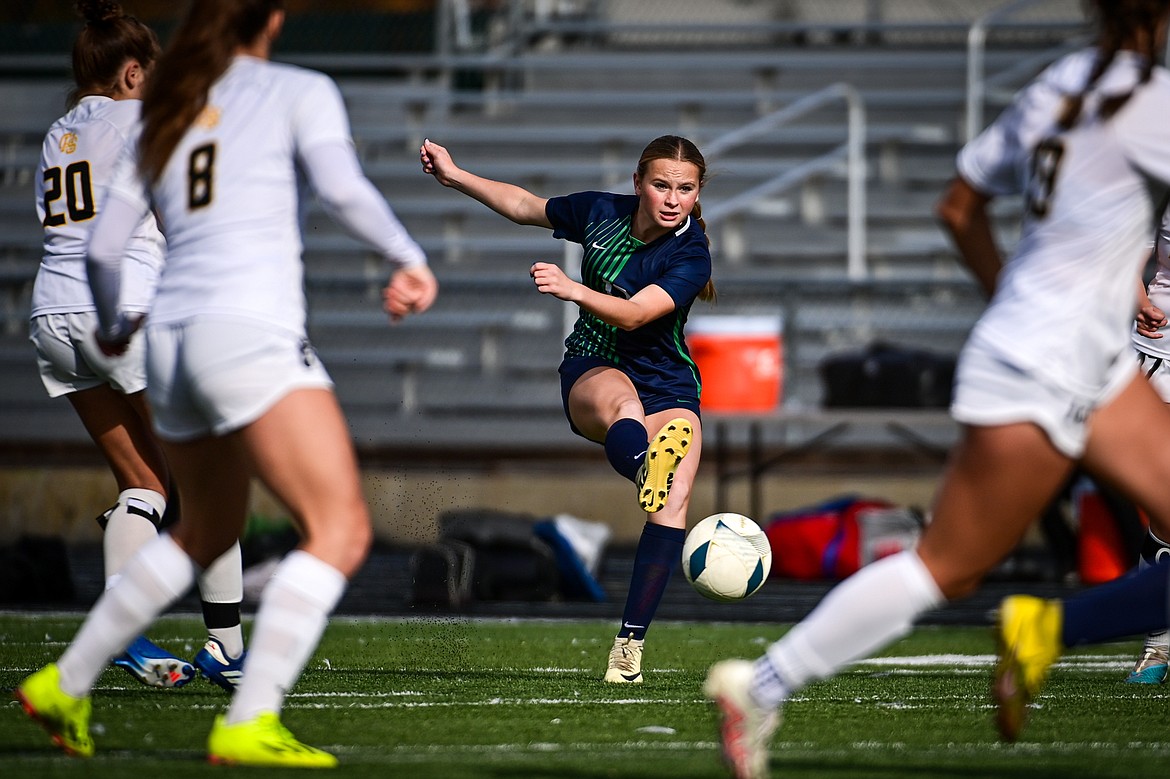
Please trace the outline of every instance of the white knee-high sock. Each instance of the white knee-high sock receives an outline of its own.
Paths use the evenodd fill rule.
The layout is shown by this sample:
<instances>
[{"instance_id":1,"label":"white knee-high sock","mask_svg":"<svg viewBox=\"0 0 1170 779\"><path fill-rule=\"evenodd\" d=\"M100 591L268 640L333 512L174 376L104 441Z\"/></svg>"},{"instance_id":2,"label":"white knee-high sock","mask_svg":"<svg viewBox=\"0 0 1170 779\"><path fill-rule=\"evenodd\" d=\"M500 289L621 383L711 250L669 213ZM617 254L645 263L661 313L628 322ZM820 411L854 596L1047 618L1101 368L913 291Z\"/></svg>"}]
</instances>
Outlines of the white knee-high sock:
<instances>
[{"instance_id":1,"label":"white knee-high sock","mask_svg":"<svg viewBox=\"0 0 1170 779\"><path fill-rule=\"evenodd\" d=\"M917 617L944 602L943 594L915 552L908 551L880 560L865 567L834 588L807 617L767 650L766 655L757 662L752 694L761 707L776 708L787 697L809 682L828 677L849 663L864 658L908 633Z\"/></svg>"},{"instance_id":2,"label":"white knee-high sock","mask_svg":"<svg viewBox=\"0 0 1170 779\"><path fill-rule=\"evenodd\" d=\"M199 587L201 600L205 603L216 604L233 604L237 609L243 598L242 567L241 545L237 542L207 567L199 577ZM208 634L222 643L228 656L237 659L244 650L244 644L241 624L237 621L235 625L208 626Z\"/></svg>"},{"instance_id":3,"label":"white knee-high sock","mask_svg":"<svg viewBox=\"0 0 1170 779\"><path fill-rule=\"evenodd\" d=\"M114 507L106 515L106 523L103 535L103 552L107 589L115 583L120 572L130 558L140 549L158 536L158 525L166 506L166 498L159 493L148 489L132 488L121 492Z\"/></svg>"},{"instance_id":4,"label":"white knee-high sock","mask_svg":"<svg viewBox=\"0 0 1170 779\"><path fill-rule=\"evenodd\" d=\"M197 568L193 562L168 534L163 534L148 544L126 564L117 583L103 594L89 613L83 625L58 662L63 691L76 697L88 695L101 672L107 667L112 657L119 653L163 611L189 590L197 575Z\"/></svg>"},{"instance_id":5,"label":"white knee-high sock","mask_svg":"<svg viewBox=\"0 0 1170 779\"><path fill-rule=\"evenodd\" d=\"M228 724L239 724L266 712L280 713L286 691L292 688L324 632L328 616L343 594L347 581L341 572L307 552L295 550L281 562L264 590L254 624L249 651L243 667L243 679L234 694L226 719Z\"/></svg>"}]
</instances>

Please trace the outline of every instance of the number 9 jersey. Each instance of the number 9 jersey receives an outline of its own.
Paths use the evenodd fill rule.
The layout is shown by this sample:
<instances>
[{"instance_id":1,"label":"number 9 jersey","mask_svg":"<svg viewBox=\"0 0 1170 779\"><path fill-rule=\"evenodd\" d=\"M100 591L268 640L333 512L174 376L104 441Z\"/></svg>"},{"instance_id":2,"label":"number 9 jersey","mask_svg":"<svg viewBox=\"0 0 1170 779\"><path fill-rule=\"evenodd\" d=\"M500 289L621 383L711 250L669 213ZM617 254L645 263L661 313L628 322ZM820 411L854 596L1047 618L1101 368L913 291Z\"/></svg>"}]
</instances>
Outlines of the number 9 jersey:
<instances>
[{"instance_id":1,"label":"number 9 jersey","mask_svg":"<svg viewBox=\"0 0 1170 779\"><path fill-rule=\"evenodd\" d=\"M1061 131L1057 124L1065 96L1079 95L1087 81L1097 51L1086 50L1063 57L1023 91L997 121L963 149L958 158L959 173L977 190L989 195L1023 195L1025 211L1019 243L999 274L994 299L973 330L965 352L976 349L1019 371L1038 377L1046 384L1086 398L1098 398L1113 366L1133 362L1130 339L1138 281L1170 184L1170 127L1164 119L1170 99L1170 74L1156 66L1147 83L1138 85L1142 61L1132 52L1120 51L1086 97L1080 117L1071 130ZM1098 112L1105 98L1132 93L1114 117L1102 119Z\"/></svg>"},{"instance_id":2,"label":"number 9 jersey","mask_svg":"<svg viewBox=\"0 0 1170 779\"><path fill-rule=\"evenodd\" d=\"M93 311L95 307L86 274L85 258L91 232L120 159L136 142L141 103L137 100L116 100L101 96L87 96L51 126L45 138L35 188L37 214L44 230L44 246L41 264L33 287L31 315ZM165 243L152 214L147 214L135 231L126 249L120 310L145 314L150 307L164 255Z\"/></svg>"}]
</instances>

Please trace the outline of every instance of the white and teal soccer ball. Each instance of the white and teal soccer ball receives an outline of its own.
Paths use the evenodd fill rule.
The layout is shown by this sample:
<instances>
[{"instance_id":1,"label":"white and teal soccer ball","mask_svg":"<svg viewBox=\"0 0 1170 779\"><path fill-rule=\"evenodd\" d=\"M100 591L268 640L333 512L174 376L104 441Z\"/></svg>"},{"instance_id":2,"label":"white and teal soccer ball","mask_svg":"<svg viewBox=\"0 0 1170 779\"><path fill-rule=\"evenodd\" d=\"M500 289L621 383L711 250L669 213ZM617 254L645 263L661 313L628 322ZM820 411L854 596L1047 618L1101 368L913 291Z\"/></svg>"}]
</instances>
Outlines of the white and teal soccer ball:
<instances>
[{"instance_id":1,"label":"white and teal soccer ball","mask_svg":"<svg viewBox=\"0 0 1170 779\"><path fill-rule=\"evenodd\" d=\"M734 513L720 513L705 518L695 525L686 536L682 556L683 571L687 579L699 593L710 599L725 602L743 599L757 592L766 580L771 567L771 549L766 535L760 527L748 517Z\"/></svg>"}]
</instances>

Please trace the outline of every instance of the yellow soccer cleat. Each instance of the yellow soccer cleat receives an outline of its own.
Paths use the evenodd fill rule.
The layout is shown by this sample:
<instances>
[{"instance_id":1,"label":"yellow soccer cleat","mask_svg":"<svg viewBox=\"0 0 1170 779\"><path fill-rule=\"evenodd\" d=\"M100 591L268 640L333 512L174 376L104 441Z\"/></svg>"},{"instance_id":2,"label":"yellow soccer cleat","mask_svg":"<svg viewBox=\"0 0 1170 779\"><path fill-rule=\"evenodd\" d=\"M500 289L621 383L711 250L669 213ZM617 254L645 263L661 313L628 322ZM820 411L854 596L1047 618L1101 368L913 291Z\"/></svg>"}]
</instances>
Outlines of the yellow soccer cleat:
<instances>
[{"instance_id":1,"label":"yellow soccer cleat","mask_svg":"<svg viewBox=\"0 0 1170 779\"><path fill-rule=\"evenodd\" d=\"M1003 740L1014 743L1023 727L1027 707L1044 684L1049 668L1062 654L1061 634L1063 613L1062 604L1057 600L1047 600L1031 596L1016 595L1005 598L1001 603L995 627L998 659L993 682L992 694L997 704L997 726Z\"/></svg>"},{"instance_id":2,"label":"yellow soccer cleat","mask_svg":"<svg viewBox=\"0 0 1170 779\"><path fill-rule=\"evenodd\" d=\"M662 427L649 443L645 458L637 476L636 482L641 508L648 513L659 512L666 504L676 470L689 449L693 431L690 422L683 418L674 418Z\"/></svg>"},{"instance_id":3,"label":"yellow soccer cleat","mask_svg":"<svg viewBox=\"0 0 1170 779\"><path fill-rule=\"evenodd\" d=\"M606 683L623 684L641 684L643 680L641 665L644 644L642 640L633 639L632 634L628 637L617 637L609 655L608 666L604 679Z\"/></svg>"},{"instance_id":4,"label":"yellow soccer cleat","mask_svg":"<svg viewBox=\"0 0 1170 779\"><path fill-rule=\"evenodd\" d=\"M251 720L234 725L227 724L224 715L217 716L208 739L208 761L216 765L307 768L329 768L338 766L338 759L333 755L300 742L282 725L277 714L268 711Z\"/></svg>"},{"instance_id":5,"label":"yellow soccer cleat","mask_svg":"<svg viewBox=\"0 0 1170 779\"><path fill-rule=\"evenodd\" d=\"M94 754L94 744L89 733L89 723L91 712L90 697L76 698L61 690L59 671L56 664L49 664L29 677L14 691L14 696L26 713L46 730L57 745L71 756L90 757Z\"/></svg>"}]
</instances>

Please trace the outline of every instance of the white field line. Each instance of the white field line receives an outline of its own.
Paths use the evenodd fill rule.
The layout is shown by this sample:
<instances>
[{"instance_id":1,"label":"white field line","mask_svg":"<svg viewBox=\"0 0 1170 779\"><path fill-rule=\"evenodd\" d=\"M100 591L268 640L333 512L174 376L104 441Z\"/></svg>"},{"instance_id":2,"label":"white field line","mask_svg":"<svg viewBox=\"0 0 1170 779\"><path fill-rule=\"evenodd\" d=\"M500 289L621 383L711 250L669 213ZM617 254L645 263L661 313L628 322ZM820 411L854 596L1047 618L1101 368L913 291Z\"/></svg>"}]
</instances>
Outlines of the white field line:
<instances>
[{"instance_id":1,"label":"white field line","mask_svg":"<svg viewBox=\"0 0 1170 779\"><path fill-rule=\"evenodd\" d=\"M591 742L523 742L483 745L399 745L390 749L395 755L463 755L476 756L494 753L526 753L615 751L624 750L711 750L719 748L716 741L663 741L634 740L622 742L595 743ZM1046 754L1076 754L1089 750L1099 753L1112 752L1129 755L1136 751L1158 754L1170 754L1170 742L1140 742L1117 743L1086 741L1062 741L1058 742L1005 744L1000 742L950 742L935 748L913 748L916 755L935 753L950 756L956 753L983 754L990 752L1018 754L1024 759ZM801 753L822 755L835 751L846 754L846 749L827 749L817 743L774 740L771 745L771 754L788 756ZM866 741L849 744L848 752L864 751L879 752L907 750L908 746L902 742ZM337 746L338 753L362 753L366 748Z\"/></svg>"},{"instance_id":2,"label":"white field line","mask_svg":"<svg viewBox=\"0 0 1170 779\"><path fill-rule=\"evenodd\" d=\"M428 744L375 747L317 743L318 747L338 755L345 765L403 765L441 760L444 764L459 763L469 764L530 758L541 761L557 756L573 757L596 755L600 757L618 755L632 757L656 753L690 754L714 761L719 747L717 741L673 741L665 740L631 740L619 742L522 742L474 745ZM933 748L913 747L912 754L918 759L953 759L957 756L983 757L991 753L1018 760L1024 765L1033 766L1043 757L1092 754L1096 760L1114 755L1131 759L1136 755L1154 758L1170 758L1170 742L1133 742L1122 744L1088 741L1063 741L1048 743L953 742ZM864 752L875 756L907 754L911 748L901 742L867 741L829 748L814 743L774 740L771 745L772 754L785 760L850 758ZM142 759L141 753L131 750L102 750L99 758L104 762L136 762ZM172 750L167 755L174 759L202 760L202 751Z\"/></svg>"},{"instance_id":3,"label":"white field line","mask_svg":"<svg viewBox=\"0 0 1170 779\"><path fill-rule=\"evenodd\" d=\"M956 675L970 675L982 673L994 666L995 656L990 654L933 654L927 655L879 657L860 660L852 666L856 670L869 671L880 669L887 673L914 675L925 669L938 669L948 671ZM1068 669L1084 672L1115 673L1129 669L1134 659L1133 653L1120 654L1092 654L1070 655L1055 663L1053 668ZM504 666L493 669L502 672L596 675L596 667L579 668L550 666L525 667ZM335 666L326 658L320 658L309 665L312 670L329 670L337 672L352 672L370 670L365 667L351 667ZM396 666L393 670L416 673L438 673L445 669L433 669L420 666ZM11 646L65 646L60 642L7 642ZM675 668L654 668L654 674L670 674L683 673L687 669ZM2 671L30 673L38 669L34 667L2 667ZM133 689L118 686L105 689Z\"/></svg>"}]
</instances>

